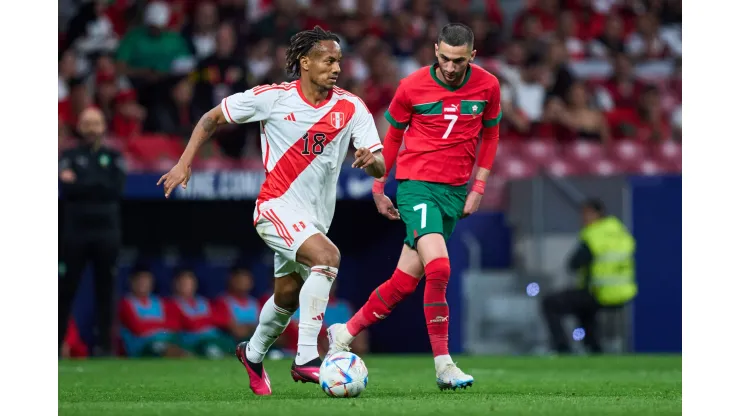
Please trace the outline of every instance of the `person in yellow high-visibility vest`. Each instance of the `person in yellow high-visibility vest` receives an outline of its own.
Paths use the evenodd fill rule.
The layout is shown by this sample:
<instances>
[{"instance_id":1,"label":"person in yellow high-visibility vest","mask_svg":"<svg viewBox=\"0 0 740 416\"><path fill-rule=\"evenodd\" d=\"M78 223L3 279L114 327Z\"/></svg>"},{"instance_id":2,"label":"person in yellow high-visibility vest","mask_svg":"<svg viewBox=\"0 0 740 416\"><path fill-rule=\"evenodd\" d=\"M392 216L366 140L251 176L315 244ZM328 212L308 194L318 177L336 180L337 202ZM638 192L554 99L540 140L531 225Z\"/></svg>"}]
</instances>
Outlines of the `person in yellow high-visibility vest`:
<instances>
[{"instance_id":1,"label":"person in yellow high-visibility vest","mask_svg":"<svg viewBox=\"0 0 740 416\"><path fill-rule=\"evenodd\" d=\"M634 270L634 256L635 245L634 238L620 220L612 216L607 216L602 202L597 200L590 200L584 203L582 210L584 226L581 231L579 245L568 261L568 269L578 274L578 281L575 287L545 296L542 303L542 309L550 334L552 346L558 353L570 353L570 344L562 327L562 318L568 314L577 317L585 333L583 340L590 353L602 353L598 337L597 320L597 311L606 308L620 308L633 299L637 293Z\"/></svg>"}]
</instances>

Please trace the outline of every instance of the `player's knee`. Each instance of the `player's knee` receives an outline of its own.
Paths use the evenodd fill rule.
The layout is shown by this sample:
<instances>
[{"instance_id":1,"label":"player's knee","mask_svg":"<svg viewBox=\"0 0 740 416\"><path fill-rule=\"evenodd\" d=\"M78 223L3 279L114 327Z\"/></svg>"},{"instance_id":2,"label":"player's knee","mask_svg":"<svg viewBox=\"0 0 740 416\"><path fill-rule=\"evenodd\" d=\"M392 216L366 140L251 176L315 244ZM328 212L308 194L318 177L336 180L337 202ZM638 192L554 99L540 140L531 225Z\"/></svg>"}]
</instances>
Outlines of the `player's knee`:
<instances>
[{"instance_id":1,"label":"player's knee","mask_svg":"<svg viewBox=\"0 0 740 416\"><path fill-rule=\"evenodd\" d=\"M427 281L427 286L431 289L437 289L446 290L447 285L450 277L451 271L449 259L445 257L441 257L436 259L435 259L426 264L425 269L425 273Z\"/></svg>"},{"instance_id":2,"label":"player's knee","mask_svg":"<svg viewBox=\"0 0 740 416\"><path fill-rule=\"evenodd\" d=\"M317 265L328 266L336 268L339 268L341 257L339 250L335 246L330 246L323 249L317 253L314 259L312 267Z\"/></svg>"},{"instance_id":3,"label":"player's knee","mask_svg":"<svg viewBox=\"0 0 740 416\"><path fill-rule=\"evenodd\" d=\"M390 282L393 287L401 296L405 297L413 293L418 285L420 279L397 268L392 277Z\"/></svg>"}]
</instances>

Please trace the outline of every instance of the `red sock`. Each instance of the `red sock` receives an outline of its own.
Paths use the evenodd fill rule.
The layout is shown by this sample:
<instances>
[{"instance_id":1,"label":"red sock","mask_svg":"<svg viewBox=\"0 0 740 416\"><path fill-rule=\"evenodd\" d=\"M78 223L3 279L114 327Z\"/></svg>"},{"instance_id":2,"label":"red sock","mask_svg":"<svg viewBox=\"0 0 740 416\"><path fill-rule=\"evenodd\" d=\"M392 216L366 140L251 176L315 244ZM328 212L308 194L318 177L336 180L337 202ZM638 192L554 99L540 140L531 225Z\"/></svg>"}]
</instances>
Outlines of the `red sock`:
<instances>
[{"instance_id":1,"label":"red sock","mask_svg":"<svg viewBox=\"0 0 740 416\"><path fill-rule=\"evenodd\" d=\"M347 329L353 337L369 326L387 317L395 306L414 291L420 280L396 268L391 278L376 288L370 296L368 300L362 307L347 323Z\"/></svg>"},{"instance_id":2,"label":"red sock","mask_svg":"<svg viewBox=\"0 0 740 416\"><path fill-rule=\"evenodd\" d=\"M446 289L450 276L450 264L448 258L437 258L427 264L425 268L426 282L424 294L424 311L431 345L434 356L445 355L449 355L448 344L449 309L446 299Z\"/></svg>"}]
</instances>

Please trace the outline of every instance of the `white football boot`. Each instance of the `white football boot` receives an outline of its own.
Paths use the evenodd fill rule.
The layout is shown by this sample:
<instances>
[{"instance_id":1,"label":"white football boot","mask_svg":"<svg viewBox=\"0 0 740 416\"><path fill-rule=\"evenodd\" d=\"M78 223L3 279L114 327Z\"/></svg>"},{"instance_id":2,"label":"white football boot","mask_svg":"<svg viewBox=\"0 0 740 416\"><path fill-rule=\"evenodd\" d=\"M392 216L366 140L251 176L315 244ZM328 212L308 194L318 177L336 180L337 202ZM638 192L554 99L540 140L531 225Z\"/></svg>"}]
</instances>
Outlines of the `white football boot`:
<instances>
[{"instance_id":1,"label":"white football boot","mask_svg":"<svg viewBox=\"0 0 740 416\"><path fill-rule=\"evenodd\" d=\"M354 337L351 336L347 329L346 324L341 323L332 325L327 330L327 336L329 343L329 348L326 355L328 357L340 351L350 351L349 344L353 341Z\"/></svg>"},{"instance_id":2,"label":"white football boot","mask_svg":"<svg viewBox=\"0 0 740 416\"><path fill-rule=\"evenodd\" d=\"M466 374L453 363L449 363L442 368L437 374L437 384L441 391L449 389L455 390L459 387L464 389L473 385L474 379L471 375Z\"/></svg>"}]
</instances>

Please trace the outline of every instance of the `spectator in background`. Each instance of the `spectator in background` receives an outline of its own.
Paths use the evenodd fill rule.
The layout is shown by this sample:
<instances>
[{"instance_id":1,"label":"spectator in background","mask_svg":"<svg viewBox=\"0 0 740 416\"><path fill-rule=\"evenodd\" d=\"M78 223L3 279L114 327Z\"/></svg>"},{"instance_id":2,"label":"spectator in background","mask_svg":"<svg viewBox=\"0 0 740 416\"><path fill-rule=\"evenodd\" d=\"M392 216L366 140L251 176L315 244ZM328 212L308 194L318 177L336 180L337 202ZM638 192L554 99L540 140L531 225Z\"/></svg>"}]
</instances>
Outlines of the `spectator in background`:
<instances>
[{"instance_id":1,"label":"spectator in background","mask_svg":"<svg viewBox=\"0 0 740 416\"><path fill-rule=\"evenodd\" d=\"M597 89L597 100L601 108L606 111L621 110L633 108L640 95L643 85L634 75L632 60L625 54L617 54L612 60L613 74L601 87Z\"/></svg>"},{"instance_id":2,"label":"spectator in background","mask_svg":"<svg viewBox=\"0 0 740 416\"><path fill-rule=\"evenodd\" d=\"M176 344L176 332L178 324L164 300L158 296L153 294L154 278L150 270L142 265L137 265L133 270L129 278L130 292L118 304L118 315L121 326L121 337L125 354L130 357L154 356L175 357L181 357L189 355Z\"/></svg>"},{"instance_id":3,"label":"spectator in background","mask_svg":"<svg viewBox=\"0 0 740 416\"><path fill-rule=\"evenodd\" d=\"M197 279L193 271L185 269L176 273L174 280L174 297L168 302L178 323L180 343L187 351L209 358L219 358L224 356L226 352L233 351L234 346L230 337L225 334L218 329L218 321L209 301L196 293L197 287Z\"/></svg>"},{"instance_id":4,"label":"spectator in background","mask_svg":"<svg viewBox=\"0 0 740 416\"><path fill-rule=\"evenodd\" d=\"M555 40L550 43L545 62L547 73L549 79L548 97L557 97L561 99L566 99L575 78L570 69L568 63L568 58L565 45L562 41Z\"/></svg>"},{"instance_id":5,"label":"spectator in background","mask_svg":"<svg viewBox=\"0 0 740 416\"><path fill-rule=\"evenodd\" d=\"M248 72L243 58L238 56L236 52L237 44L236 34L232 25L227 23L218 27L216 49L213 54L200 62L193 76L196 82L194 96L194 113L201 114L220 103L223 98L237 92L245 91L248 87L247 80ZM257 136L259 127L248 124L236 124L224 126L216 132L214 139L219 145L226 156L236 159L242 157L248 133L251 129ZM279 69L284 73L282 62Z\"/></svg>"},{"instance_id":6,"label":"spectator in background","mask_svg":"<svg viewBox=\"0 0 740 416\"><path fill-rule=\"evenodd\" d=\"M573 61L582 60L586 55L586 46L583 40L579 37L577 21L573 13L569 10L565 10L560 13L555 38L564 44L568 58Z\"/></svg>"},{"instance_id":7,"label":"spectator in background","mask_svg":"<svg viewBox=\"0 0 740 416\"><path fill-rule=\"evenodd\" d=\"M171 73L176 72L189 71L187 63L191 55L184 38L178 33L167 30L170 14L169 6L165 3L160 1L153 1L146 6L144 17L144 26L134 28L128 31L122 40L117 53L118 72L130 79L137 91L142 104L148 107L155 105L158 96L165 95L159 84ZM183 67L178 66L184 63Z\"/></svg>"},{"instance_id":8,"label":"spectator in background","mask_svg":"<svg viewBox=\"0 0 740 416\"><path fill-rule=\"evenodd\" d=\"M104 70L99 70L94 77L94 92L95 90L94 100L96 107L100 109L103 113L107 123L112 123L115 113L115 100L118 93L118 88L116 82L116 73Z\"/></svg>"},{"instance_id":9,"label":"spectator in background","mask_svg":"<svg viewBox=\"0 0 740 416\"><path fill-rule=\"evenodd\" d=\"M541 33L551 33L555 31L557 26L558 0L534 0L532 6L519 15L515 21L513 30L515 36L522 36L527 37L527 32L530 32L536 23L537 30L535 32L539 38Z\"/></svg>"},{"instance_id":10,"label":"spectator in background","mask_svg":"<svg viewBox=\"0 0 740 416\"><path fill-rule=\"evenodd\" d=\"M611 139L608 122L603 114L589 105L589 94L586 85L580 81L571 85L565 106L560 99L553 99L549 104L547 118L555 123L562 130L558 138L562 140L572 139L591 140L608 143Z\"/></svg>"},{"instance_id":11,"label":"spectator in background","mask_svg":"<svg viewBox=\"0 0 740 416\"><path fill-rule=\"evenodd\" d=\"M132 89L119 91L115 99L115 112L113 116L112 127L112 131L116 137L124 140L135 137L141 133L143 128L143 124L147 116L147 109L137 102L137 96L136 91Z\"/></svg>"},{"instance_id":12,"label":"spectator in background","mask_svg":"<svg viewBox=\"0 0 740 416\"><path fill-rule=\"evenodd\" d=\"M486 20L486 17L480 15L476 15L472 18L471 25L471 29L473 30L476 41L476 46L477 54L484 57L490 57L494 56L499 52L500 44L500 38L502 35L502 29L499 23Z\"/></svg>"},{"instance_id":13,"label":"spectator in background","mask_svg":"<svg viewBox=\"0 0 740 416\"><path fill-rule=\"evenodd\" d=\"M61 53L59 60L58 71L58 101L61 103L69 98L69 89L71 81L77 78L78 75L77 60L75 52L71 49L67 49Z\"/></svg>"},{"instance_id":14,"label":"spectator in background","mask_svg":"<svg viewBox=\"0 0 740 416\"><path fill-rule=\"evenodd\" d=\"M672 52L666 43L661 37L659 31L659 24L656 16L650 13L646 13L638 17L637 30L628 37L626 43L626 49L629 55L634 59L640 59L651 60L664 58L670 56Z\"/></svg>"},{"instance_id":15,"label":"spectator in background","mask_svg":"<svg viewBox=\"0 0 740 416\"><path fill-rule=\"evenodd\" d=\"M264 38L254 43L248 52L247 66L249 73L253 78L255 84L258 85L267 83L267 76L273 66L274 60L271 52L273 47L272 41L268 38Z\"/></svg>"},{"instance_id":16,"label":"spectator in background","mask_svg":"<svg viewBox=\"0 0 740 416\"><path fill-rule=\"evenodd\" d=\"M643 141L659 142L668 139L671 135L671 127L666 116L662 113L660 103L659 90L656 86L650 85L643 89L638 102L637 108L629 108L614 112L612 116L612 122L615 133L618 137L627 138L631 138Z\"/></svg>"},{"instance_id":17,"label":"spectator in background","mask_svg":"<svg viewBox=\"0 0 740 416\"><path fill-rule=\"evenodd\" d=\"M622 54L625 52L624 33L623 21L618 14L611 14L607 19L603 31L600 36L592 40L588 46L590 56L594 58L607 59L618 54Z\"/></svg>"},{"instance_id":18,"label":"spectator in background","mask_svg":"<svg viewBox=\"0 0 740 416\"><path fill-rule=\"evenodd\" d=\"M514 111L520 111L524 115L531 126L542 121L544 107L546 95L545 78L545 68L542 59L537 55L530 55L525 62L521 72L521 79L517 81L509 80L514 90L512 95L514 106Z\"/></svg>"},{"instance_id":19,"label":"spectator in background","mask_svg":"<svg viewBox=\"0 0 740 416\"><path fill-rule=\"evenodd\" d=\"M76 324L74 319L70 316L65 338L64 339L61 350L61 357L65 359L76 358L86 358L88 355L88 347L81 338Z\"/></svg>"},{"instance_id":20,"label":"spectator in background","mask_svg":"<svg viewBox=\"0 0 740 416\"><path fill-rule=\"evenodd\" d=\"M182 139L189 139L193 127L198 120L200 113L193 107L193 94L194 86L189 76L172 76L168 79L169 93L166 97L160 97L157 105L150 114L145 129L152 132L159 132L164 134L178 137Z\"/></svg>"},{"instance_id":21,"label":"spectator in background","mask_svg":"<svg viewBox=\"0 0 740 416\"><path fill-rule=\"evenodd\" d=\"M192 23L186 26L183 33L192 54L198 61L210 56L217 50L217 34L219 19L217 6L212 1L198 1Z\"/></svg>"},{"instance_id":22,"label":"spectator in background","mask_svg":"<svg viewBox=\"0 0 740 416\"><path fill-rule=\"evenodd\" d=\"M69 94L68 99L59 102L59 111L65 121L71 126L77 126L80 115L83 111L91 106L92 102L91 97L86 84L83 78L74 78L69 80Z\"/></svg>"},{"instance_id":23,"label":"spectator in background","mask_svg":"<svg viewBox=\"0 0 740 416\"><path fill-rule=\"evenodd\" d=\"M235 344L250 339L259 321L260 305L258 301L251 296L253 285L253 277L249 269L243 266L237 265L231 269L228 283L227 293L214 301L214 312L220 321L219 326L231 336Z\"/></svg>"},{"instance_id":24,"label":"spectator in background","mask_svg":"<svg viewBox=\"0 0 740 416\"><path fill-rule=\"evenodd\" d=\"M112 23L106 14L109 1L105 0L93 0L82 5L78 11L77 15L70 21L66 39L67 45L75 50L86 58L90 58L97 54L104 53L110 53L114 51L118 45L118 38Z\"/></svg>"},{"instance_id":25,"label":"spectator in background","mask_svg":"<svg viewBox=\"0 0 740 416\"><path fill-rule=\"evenodd\" d=\"M543 33L542 24L540 18L535 15L525 15L523 20L521 34L517 38L522 44L527 55L540 55L544 54L546 47L545 37Z\"/></svg>"},{"instance_id":26,"label":"spectator in background","mask_svg":"<svg viewBox=\"0 0 740 416\"><path fill-rule=\"evenodd\" d=\"M237 92L247 90L247 70L244 59L236 55L237 43L236 34L232 25L228 24L221 24L216 33L216 47L211 55L200 61L193 75L196 82L196 99L199 107L211 108L221 102L223 98Z\"/></svg>"}]
</instances>

